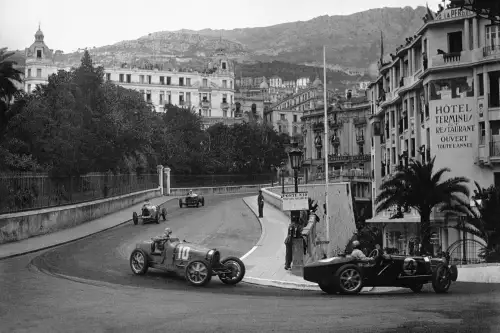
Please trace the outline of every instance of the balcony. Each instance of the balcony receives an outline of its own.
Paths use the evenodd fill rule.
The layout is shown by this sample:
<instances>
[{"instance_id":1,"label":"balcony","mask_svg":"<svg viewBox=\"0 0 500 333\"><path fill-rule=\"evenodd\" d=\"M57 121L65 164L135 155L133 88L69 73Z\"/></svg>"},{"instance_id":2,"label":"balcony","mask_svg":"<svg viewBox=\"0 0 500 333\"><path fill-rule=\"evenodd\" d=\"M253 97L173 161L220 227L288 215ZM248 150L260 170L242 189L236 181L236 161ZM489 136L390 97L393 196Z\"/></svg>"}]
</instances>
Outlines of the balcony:
<instances>
[{"instance_id":1,"label":"balcony","mask_svg":"<svg viewBox=\"0 0 500 333\"><path fill-rule=\"evenodd\" d=\"M473 59L477 61L482 60L496 60L500 59L500 45L490 45L492 46L487 46L477 49L474 50L475 59Z\"/></svg>"},{"instance_id":2,"label":"balcony","mask_svg":"<svg viewBox=\"0 0 500 333\"><path fill-rule=\"evenodd\" d=\"M353 119L354 125L357 126L364 126L367 122L366 118L364 117L357 117Z\"/></svg>"},{"instance_id":3,"label":"balcony","mask_svg":"<svg viewBox=\"0 0 500 333\"><path fill-rule=\"evenodd\" d=\"M211 92L212 90L213 89L209 86L201 86L198 88L199 92Z\"/></svg>"},{"instance_id":4,"label":"balcony","mask_svg":"<svg viewBox=\"0 0 500 333\"><path fill-rule=\"evenodd\" d=\"M366 182L371 182L372 179L371 172L360 170L334 170L328 173L329 182L345 182L349 181ZM316 181L321 181L325 179L325 175L324 172L318 172L311 176L310 180L313 184Z\"/></svg>"},{"instance_id":5,"label":"balcony","mask_svg":"<svg viewBox=\"0 0 500 333\"><path fill-rule=\"evenodd\" d=\"M206 109L211 108L211 101L206 100L202 100L199 105L201 108Z\"/></svg>"},{"instance_id":6,"label":"balcony","mask_svg":"<svg viewBox=\"0 0 500 333\"><path fill-rule=\"evenodd\" d=\"M490 159L492 163L500 163L500 141L494 141L490 142Z\"/></svg>"},{"instance_id":7,"label":"balcony","mask_svg":"<svg viewBox=\"0 0 500 333\"><path fill-rule=\"evenodd\" d=\"M431 62L432 68L437 67L444 67L461 65L466 64L470 64L472 61L472 55L471 51L467 51L455 52L451 53L447 53L434 56L431 58Z\"/></svg>"},{"instance_id":8,"label":"balcony","mask_svg":"<svg viewBox=\"0 0 500 333\"><path fill-rule=\"evenodd\" d=\"M338 121L329 121L328 124L329 122L329 127L332 129L337 129L341 127L342 125L342 123Z\"/></svg>"},{"instance_id":9,"label":"balcony","mask_svg":"<svg viewBox=\"0 0 500 333\"><path fill-rule=\"evenodd\" d=\"M340 155L330 154L328 157L329 162L340 162L344 163L351 162L366 162L371 161L371 155L367 154L351 155Z\"/></svg>"},{"instance_id":10,"label":"balcony","mask_svg":"<svg viewBox=\"0 0 500 333\"><path fill-rule=\"evenodd\" d=\"M359 144L364 144L365 140L364 135L356 135L356 142Z\"/></svg>"},{"instance_id":11,"label":"balcony","mask_svg":"<svg viewBox=\"0 0 500 333\"><path fill-rule=\"evenodd\" d=\"M318 122L313 124L313 131L317 132L319 131L323 131L324 129L324 123L322 122Z\"/></svg>"},{"instance_id":12,"label":"balcony","mask_svg":"<svg viewBox=\"0 0 500 333\"><path fill-rule=\"evenodd\" d=\"M179 104L178 104L180 107L189 108L191 107L191 102L189 101L179 101Z\"/></svg>"},{"instance_id":13,"label":"balcony","mask_svg":"<svg viewBox=\"0 0 500 333\"><path fill-rule=\"evenodd\" d=\"M222 102L220 106L221 109L224 110L228 110L230 108L230 104L226 102Z\"/></svg>"}]
</instances>

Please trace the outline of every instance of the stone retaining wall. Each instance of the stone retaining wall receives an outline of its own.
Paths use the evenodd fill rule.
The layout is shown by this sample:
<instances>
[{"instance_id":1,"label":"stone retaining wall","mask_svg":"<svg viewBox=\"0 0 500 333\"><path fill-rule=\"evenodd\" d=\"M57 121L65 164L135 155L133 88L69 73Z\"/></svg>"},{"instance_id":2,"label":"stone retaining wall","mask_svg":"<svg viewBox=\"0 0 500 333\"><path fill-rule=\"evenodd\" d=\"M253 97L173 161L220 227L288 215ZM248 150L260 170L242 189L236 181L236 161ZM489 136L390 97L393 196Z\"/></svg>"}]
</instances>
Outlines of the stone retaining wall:
<instances>
[{"instance_id":1,"label":"stone retaining wall","mask_svg":"<svg viewBox=\"0 0 500 333\"><path fill-rule=\"evenodd\" d=\"M259 184L255 185L245 185L231 186L209 187L187 188L171 188L169 196L182 196L187 195L189 190L193 190L194 193L199 194L205 195L222 194L250 193L258 194L259 190L264 187L269 186L269 184Z\"/></svg>"},{"instance_id":2,"label":"stone retaining wall","mask_svg":"<svg viewBox=\"0 0 500 333\"><path fill-rule=\"evenodd\" d=\"M110 198L72 205L61 206L36 210L0 215L0 244L17 241L28 238L76 226L83 223L93 220L128 207L142 202L147 199L155 198L161 195L161 188L156 189L147 190Z\"/></svg>"}]
</instances>

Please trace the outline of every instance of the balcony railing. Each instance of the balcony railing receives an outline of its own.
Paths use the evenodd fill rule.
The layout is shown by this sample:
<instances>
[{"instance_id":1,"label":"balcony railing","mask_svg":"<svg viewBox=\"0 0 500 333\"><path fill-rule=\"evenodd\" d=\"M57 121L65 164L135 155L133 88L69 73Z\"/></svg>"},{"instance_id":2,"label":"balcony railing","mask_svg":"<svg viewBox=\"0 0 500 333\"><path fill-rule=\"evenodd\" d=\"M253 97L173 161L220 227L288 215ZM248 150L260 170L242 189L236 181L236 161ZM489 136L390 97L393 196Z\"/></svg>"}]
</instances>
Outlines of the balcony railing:
<instances>
[{"instance_id":1,"label":"balcony railing","mask_svg":"<svg viewBox=\"0 0 500 333\"><path fill-rule=\"evenodd\" d=\"M324 130L324 123L322 122L318 122L313 124L313 131L320 131Z\"/></svg>"},{"instance_id":2,"label":"balcony railing","mask_svg":"<svg viewBox=\"0 0 500 333\"><path fill-rule=\"evenodd\" d=\"M341 122L337 121L329 121L328 124L329 122L329 127L333 129L339 128L342 124Z\"/></svg>"},{"instance_id":3,"label":"balcony railing","mask_svg":"<svg viewBox=\"0 0 500 333\"><path fill-rule=\"evenodd\" d=\"M229 109L230 105L229 103L225 102L221 103L221 106L220 106L222 110L226 110Z\"/></svg>"},{"instance_id":4,"label":"balcony railing","mask_svg":"<svg viewBox=\"0 0 500 333\"><path fill-rule=\"evenodd\" d=\"M437 55L432 57L432 67L446 66L453 65L466 64L471 63L472 59L472 55L471 51L467 50L467 51L448 53Z\"/></svg>"},{"instance_id":5,"label":"balcony railing","mask_svg":"<svg viewBox=\"0 0 500 333\"><path fill-rule=\"evenodd\" d=\"M498 45L490 45L492 46L487 46L483 47L483 56L484 58L492 56L500 56L500 46Z\"/></svg>"},{"instance_id":6,"label":"balcony railing","mask_svg":"<svg viewBox=\"0 0 500 333\"><path fill-rule=\"evenodd\" d=\"M211 101L205 100L200 102L200 107L205 108L210 108L211 106Z\"/></svg>"},{"instance_id":7,"label":"balcony railing","mask_svg":"<svg viewBox=\"0 0 500 333\"><path fill-rule=\"evenodd\" d=\"M500 141L494 141L490 142L490 156L493 157L500 157Z\"/></svg>"},{"instance_id":8,"label":"balcony railing","mask_svg":"<svg viewBox=\"0 0 500 333\"><path fill-rule=\"evenodd\" d=\"M338 155L330 154L328 157L329 162L366 162L371 160L371 155L367 154L351 155Z\"/></svg>"}]
</instances>

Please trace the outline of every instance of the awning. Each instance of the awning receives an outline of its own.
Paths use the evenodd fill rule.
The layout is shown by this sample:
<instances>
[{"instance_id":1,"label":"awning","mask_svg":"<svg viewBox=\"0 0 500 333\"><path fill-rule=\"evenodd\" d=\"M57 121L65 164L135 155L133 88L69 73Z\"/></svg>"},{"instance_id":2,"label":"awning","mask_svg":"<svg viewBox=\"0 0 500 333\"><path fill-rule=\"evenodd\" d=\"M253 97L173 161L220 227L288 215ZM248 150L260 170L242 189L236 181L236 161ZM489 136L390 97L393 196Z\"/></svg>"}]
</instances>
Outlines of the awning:
<instances>
[{"instance_id":1,"label":"awning","mask_svg":"<svg viewBox=\"0 0 500 333\"><path fill-rule=\"evenodd\" d=\"M399 218L391 219L387 216L375 216L374 218L366 220L366 223L420 223L420 217L418 216L410 215L402 218Z\"/></svg>"}]
</instances>

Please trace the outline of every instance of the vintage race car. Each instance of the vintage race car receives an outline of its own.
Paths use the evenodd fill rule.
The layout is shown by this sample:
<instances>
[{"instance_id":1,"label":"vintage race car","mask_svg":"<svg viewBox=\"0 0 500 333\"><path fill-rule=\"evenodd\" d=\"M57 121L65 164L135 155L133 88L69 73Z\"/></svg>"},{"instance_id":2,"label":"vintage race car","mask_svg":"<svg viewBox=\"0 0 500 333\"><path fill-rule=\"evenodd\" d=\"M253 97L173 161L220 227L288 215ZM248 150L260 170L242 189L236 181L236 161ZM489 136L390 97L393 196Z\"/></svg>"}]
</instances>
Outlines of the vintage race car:
<instances>
[{"instance_id":1,"label":"vintage race car","mask_svg":"<svg viewBox=\"0 0 500 333\"><path fill-rule=\"evenodd\" d=\"M144 205L141 211L141 215L139 215L135 212L133 212L133 222L135 226L140 222L143 224L147 223L152 222L159 224L160 220L160 215L164 221L166 220L167 212L166 208L162 208L161 211L159 206L151 205Z\"/></svg>"},{"instance_id":2,"label":"vintage race car","mask_svg":"<svg viewBox=\"0 0 500 333\"><path fill-rule=\"evenodd\" d=\"M215 249L210 249L185 241L181 241L177 238L170 238L159 243L154 240L140 242L132 252L130 256L130 266L134 274L139 275L146 274L149 267L161 270L185 277L188 283L195 286L201 286L205 285L211 281L212 276L217 275L222 282L230 285L234 285L240 282L243 278L245 274L245 265L239 258L230 256L220 260L220 252Z\"/></svg>"},{"instance_id":3,"label":"vintage race car","mask_svg":"<svg viewBox=\"0 0 500 333\"><path fill-rule=\"evenodd\" d=\"M189 194L185 197L179 199L179 207L182 208L185 206L188 207L195 207L204 206L205 201L203 196L194 193L190 193L192 194Z\"/></svg>"},{"instance_id":4,"label":"vintage race car","mask_svg":"<svg viewBox=\"0 0 500 333\"><path fill-rule=\"evenodd\" d=\"M324 292L331 294L337 293L348 294L355 294L360 292L363 287L377 287L384 286L409 288L414 292L419 293L422 289L424 284L431 283L435 293L446 293L452 282L458 279L458 268L454 265L449 266L446 258L433 258L421 256L383 255L377 250L373 250L369 256L374 260L369 262L356 259L348 255L323 259L307 265L303 269L303 279L317 283Z\"/></svg>"}]
</instances>

